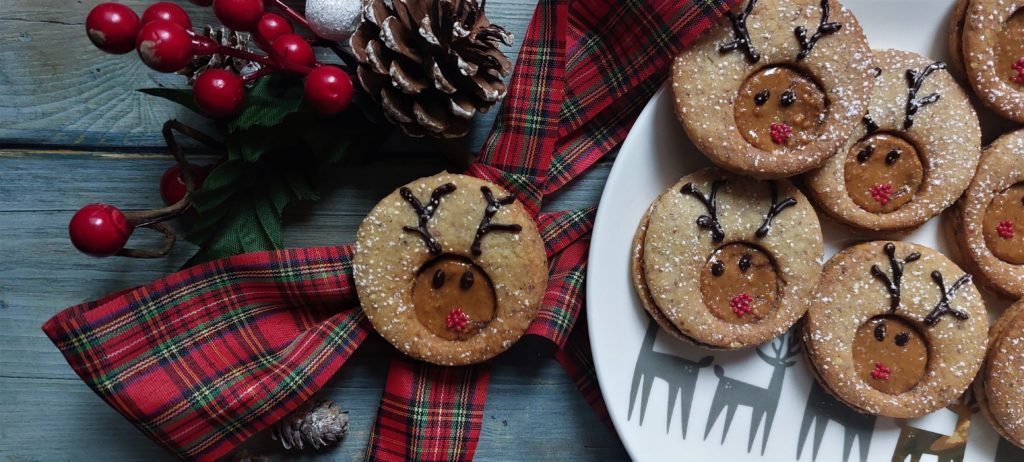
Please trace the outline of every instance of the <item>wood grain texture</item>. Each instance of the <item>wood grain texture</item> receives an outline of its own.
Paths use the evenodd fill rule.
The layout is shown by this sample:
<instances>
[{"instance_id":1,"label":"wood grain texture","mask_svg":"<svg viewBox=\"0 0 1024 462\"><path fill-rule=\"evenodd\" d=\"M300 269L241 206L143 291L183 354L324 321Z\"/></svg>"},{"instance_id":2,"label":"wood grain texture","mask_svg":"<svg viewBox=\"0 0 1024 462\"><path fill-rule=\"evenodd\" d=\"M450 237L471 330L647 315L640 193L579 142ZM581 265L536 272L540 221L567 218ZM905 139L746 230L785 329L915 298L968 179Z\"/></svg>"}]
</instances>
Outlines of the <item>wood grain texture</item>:
<instances>
[{"instance_id":1,"label":"wood grain texture","mask_svg":"<svg viewBox=\"0 0 1024 462\"><path fill-rule=\"evenodd\" d=\"M89 10L102 0L0 0L0 145L39 145L113 148L118 150L163 146L159 130L165 119L174 118L201 128L208 126L206 119L168 102L133 91L139 88L184 86L184 76L160 74L147 68L134 53L123 55L108 55L94 48L85 36L84 20ZM514 34L516 42L505 50L514 63L534 5L530 0L489 0L487 4L487 13L492 22L502 25ZM459 142L475 152L482 144L496 112L496 108L477 118L469 135ZM198 31L205 24L219 24L209 9L178 0L192 17L194 26ZM413 143L397 136L385 143L386 151L421 151L431 143ZM123 2L140 14L151 1L130 0ZM338 61L328 51L320 50L321 60ZM303 1L292 2L301 7Z\"/></svg>"},{"instance_id":2,"label":"wood grain texture","mask_svg":"<svg viewBox=\"0 0 1024 462\"><path fill-rule=\"evenodd\" d=\"M128 210L157 207L159 176L173 161L163 153L160 125L170 117L211 131L205 119L174 104L133 91L142 87L183 87L184 77L159 74L144 67L134 54L113 57L94 49L84 35L84 17L100 0L0 0L0 149L0 188L0 291L0 460L23 461L103 460L169 460L169 455L142 435L83 385L39 327L62 308L121 289L149 282L177 269L196 249L181 241L168 258L153 261L89 258L72 249L65 228L73 212L88 202L107 202ZM496 361L478 454L478 460L618 460L626 457L618 438L600 423L556 363L515 349ZM382 161L324 171L320 202L295 204L286 211L285 245L291 247L350 243L361 219L379 199L404 182L454 166L445 163L430 143L394 136L380 146ZM350 411L350 434L340 446L324 454L275 452L266 435L255 436L246 446L255 453L269 453L277 460L362 460L393 349L373 335L321 393ZM514 62L535 3L529 0L488 0L489 18L515 34L515 44L506 51ZM610 165L601 164L548 202L546 209L557 210L596 204ZM471 135L458 142L473 152L480 148L498 108L476 119ZM176 0L189 11L197 28L216 22L210 10ZM155 246L160 239L155 233L142 231L132 238L132 246ZM153 1L123 0L139 13ZM213 163L215 156L190 158L200 163Z\"/></svg>"},{"instance_id":3,"label":"wood grain texture","mask_svg":"<svg viewBox=\"0 0 1024 462\"><path fill-rule=\"evenodd\" d=\"M158 180L172 159L160 153L80 153L65 151L0 150L0 262L0 317L0 413L6 423L0 427L0 459L21 461L82 460L166 460L167 454L139 433L82 384L38 327L60 309L113 291L148 282L175 270L195 249L186 243L179 243L169 258L154 261L88 258L74 250L67 239L66 223L76 209L87 202L108 202L130 210L159 205ZM548 359L535 364L528 352L512 352L496 361L478 454L478 460L619 460L626 456L616 436L599 422L558 365ZM405 182L447 168L437 157L412 156L401 161L382 161L325 171L321 202L295 205L286 212L286 247L350 243L361 219L378 200ZM326 388L321 396L336 400L351 413L351 433L339 447L322 455L271 453L287 460L361 460L380 396L392 348L373 335ZM611 164L602 163L546 203L546 208L553 211L596 204ZM246 444L256 454L274 449L263 434ZM140 246L157 243L157 237L141 233L131 242ZM214 157L199 157L198 163L212 162Z\"/></svg>"}]
</instances>

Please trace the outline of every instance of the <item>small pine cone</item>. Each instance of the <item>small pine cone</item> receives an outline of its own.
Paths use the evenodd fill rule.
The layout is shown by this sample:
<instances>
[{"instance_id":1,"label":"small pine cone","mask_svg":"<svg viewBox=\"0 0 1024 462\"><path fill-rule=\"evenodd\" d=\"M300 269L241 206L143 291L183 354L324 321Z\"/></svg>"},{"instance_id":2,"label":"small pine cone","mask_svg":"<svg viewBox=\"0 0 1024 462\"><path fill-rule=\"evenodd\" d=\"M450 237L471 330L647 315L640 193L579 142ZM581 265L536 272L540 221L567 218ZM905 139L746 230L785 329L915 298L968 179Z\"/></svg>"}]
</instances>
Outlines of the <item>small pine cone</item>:
<instances>
[{"instance_id":1,"label":"small pine cone","mask_svg":"<svg viewBox=\"0 0 1024 462\"><path fill-rule=\"evenodd\" d=\"M375 101L380 103L386 117L410 136L419 137L425 135L442 138L463 137L468 131L472 117L478 112L485 112L505 96L506 88L502 78L511 72L511 61L498 49L499 44L512 45L512 36L504 28L488 22L483 5L474 0L368 0L363 11L363 20L349 42L359 62L356 75L361 85Z\"/></svg>"},{"instance_id":2,"label":"small pine cone","mask_svg":"<svg viewBox=\"0 0 1024 462\"><path fill-rule=\"evenodd\" d=\"M280 420L272 429L271 436L274 440L280 441L283 448L287 450L294 448L302 450L307 443L315 449L332 446L340 441L347 434L348 426L348 414L332 401L321 401L312 406L307 405L302 407Z\"/></svg>"},{"instance_id":3,"label":"small pine cone","mask_svg":"<svg viewBox=\"0 0 1024 462\"><path fill-rule=\"evenodd\" d=\"M197 75L208 69L218 68L228 70L240 75L245 75L260 69L260 64L241 59L219 54L211 55L197 55L187 67L178 72L186 76L188 85L193 85ZM216 28L206 24L203 31L204 35L225 46L244 51L249 51L248 44L251 37L248 33L234 31L224 27Z\"/></svg>"}]
</instances>

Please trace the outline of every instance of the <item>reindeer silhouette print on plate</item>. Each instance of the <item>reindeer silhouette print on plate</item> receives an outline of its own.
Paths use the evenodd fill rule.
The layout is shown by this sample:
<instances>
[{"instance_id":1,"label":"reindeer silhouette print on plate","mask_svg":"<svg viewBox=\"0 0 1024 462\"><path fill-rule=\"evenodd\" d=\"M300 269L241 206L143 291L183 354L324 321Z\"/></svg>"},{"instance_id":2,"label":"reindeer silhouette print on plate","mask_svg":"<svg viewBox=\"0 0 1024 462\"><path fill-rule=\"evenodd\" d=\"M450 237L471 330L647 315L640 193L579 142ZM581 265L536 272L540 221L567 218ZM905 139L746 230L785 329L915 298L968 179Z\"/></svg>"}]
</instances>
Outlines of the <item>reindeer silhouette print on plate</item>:
<instances>
[{"instance_id":1,"label":"reindeer silhouette print on plate","mask_svg":"<svg viewBox=\"0 0 1024 462\"><path fill-rule=\"evenodd\" d=\"M896 50L876 50L874 84L867 114L834 156L821 167L807 175L808 195L828 214L843 223L857 228L880 231L903 230L919 226L954 203L968 186L975 171L980 155L981 133L978 118L967 95L945 69L945 64L914 53Z\"/></svg>"},{"instance_id":2,"label":"reindeer silhouette print on plate","mask_svg":"<svg viewBox=\"0 0 1024 462\"><path fill-rule=\"evenodd\" d=\"M948 435L921 429L909 425L906 419L898 418L895 423L901 429L892 458L892 462L904 462L908 459L912 462L919 462L924 455L934 456L938 462L963 462L971 426L971 416L979 410L973 395L969 390L955 402L946 407L956 414L957 418L953 433Z\"/></svg>"},{"instance_id":3,"label":"reindeer silhouette print on plate","mask_svg":"<svg viewBox=\"0 0 1024 462\"><path fill-rule=\"evenodd\" d=\"M841 401L862 412L903 418L919 417L950 404L967 388L980 367L986 347L987 315L984 304L970 277L941 253L919 245L901 242L877 241L852 246L835 255L826 265L804 322L804 342L816 376L824 387Z\"/></svg>"},{"instance_id":4,"label":"reindeer silhouette print on plate","mask_svg":"<svg viewBox=\"0 0 1024 462\"><path fill-rule=\"evenodd\" d=\"M542 299L546 285L547 267L543 243L530 216L512 196L494 184L472 177L444 173L409 183L387 196L370 212L358 230L355 256L353 261L355 282L363 309L375 329L398 350L415 358L442 365L461 365L484 361L506 350L524 334Z\"/></svg>"},{"instance_id":5,"label":"reindeer silhouette print on plate","mask_svg":"<svg viewBox=\"0 0 1024 462\"><path fill-rule=\"evenodd\" d=\"M726 376L724 368L715 364L714 372L719 381L712 402L708 420L705 429L704 438L707 439L719 417L725 412L721 441L724 443L738 407L742 406L749 407L752 415L749 430L747 451L751 452L757 433L763 421L763 428L760 455L764 454L778 406L787 369L796 364L796 358L800 353L798 336L790 331L768 344L771 354L764 353L763 348L755 349L756 354L773 369L767 387L761 387Z\"/></svg>"},{"instance_id":6,"label":"reindeer silhouette print on plate","mask_svg":"<svg viewBox=\"0 0 1024 462\"><path fill-rule=\"evenodd\" d=\"M835 0L747 0L737 5L718 26L677 56L672 67L671 76L676 113L688 136L700 150L719 166L737 173L758 178L785 178L819 167L845 140L866 108L872 85L871 72L875 65L863 33L854 15Z\"/></svg>"},{"instance_id":7,"label":"reindeer silhouette print on plate","mask_svg":"<svg viewBox=\"0 0 1024 462\"><path fill-rule=\"evenodd\" d=\"M648 325L640 351L638 355L631 382L628 412L628 420L632 418L638 392L640 396L639 425L643 425L652 387L655 378L660 378L668 384L668 396L666 432L670 429L676 401L680 399L681 434L685 440L687 431L690 412L699 371L712 363L714 357L706 356L696 362L666 353L654 351L654 346L658 330L658 324L652 320Z\"/></svg>"},{"instance_id":8,"label":"reindeer silhouette print on plate","mask_svg":"<svg viewBox=\"0 0 1024 462\"><path fill-rule=\"evenodd\" d=\"M811 388L800 427L796 453L798 460L802 456L805 443L810 431L813 426L812 460L817 460L824 433L830 421L843 427L843 451L842 462L848 462L850 457L854 441L858 442L859 457L861 462L866 462L872 440L876 418L874 415L861 413L838 401L822 388L818 382L814 381Z\"/></svg>"},{"instance_id":9,"label":"reindeer silhouette print on plate","mask_svg":"<svg viewBox=\"0 0 1024 462\"><path fill-rule=\"evenodd\" d=\"M975 176L963 197L958 210L955 230L957 243L964 257L965 266L986 286L1012 298L1024 298L1024 130L1017 130L1000 137L985 150Z\"/></svg>"},{"instance_id":10,"label":"reindeer silhouette print on plate","mask_svg":"<svg viewBox=\"0 0 1024 462\"><path fill-rule=\"evenodd\" d=\"M804 313L806 300L818 280L823 249L821 229L814 211L797 189L787 181L760 181L729 174L714 167L689 174L667 190L652 204L639 227L633 241L632 272L634 286L644 307L665 330L684 341L722 349L735 349L762 344L786 331Z\"/></svg>"}]
</instances>

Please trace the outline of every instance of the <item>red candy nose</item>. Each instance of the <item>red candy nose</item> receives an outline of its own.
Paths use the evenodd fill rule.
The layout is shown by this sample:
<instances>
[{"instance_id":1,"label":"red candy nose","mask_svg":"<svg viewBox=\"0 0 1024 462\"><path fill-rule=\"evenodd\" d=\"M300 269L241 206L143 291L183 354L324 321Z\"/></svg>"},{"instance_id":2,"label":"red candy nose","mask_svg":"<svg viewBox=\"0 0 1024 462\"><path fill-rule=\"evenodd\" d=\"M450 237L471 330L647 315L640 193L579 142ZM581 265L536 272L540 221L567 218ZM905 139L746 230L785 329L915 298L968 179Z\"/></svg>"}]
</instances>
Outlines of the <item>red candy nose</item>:
<instances>
[{"instance_id":1,"label":"red candy nose","mask_svg":"<svg viewBox=\"0 0 1024 462\"><path fill-rule=\"evenodd\" d=\"M889 203L891 194L893 189L892 185L889 183L874 185L869 190L870 194L873 199L883 206Z\"/></svg>"},{"instance_id":2,"label":"red candy nose","mask_svg":"<svg viewBox=\"0 0 1024 462\"><path fill-rule=\"evenodd\" d=\"M1017 83L1024 83L1024 57L1014 63L1012 67L1016 74L1012 79Z\"/></svg>"},{"instance_id":3,"label":"red candy nose","mask_svg":"<svg viewBox=\"0 0 1024 462\"><path fill-rule=\"evenodd\" d=\"M776 144L785 144L792 135L792 129L787 123L772 123L770 126L770 134L772 141Z\"/></svg>"},{"instance_id":4,"label":"red candy nose","mask_svg":"<svg viewBox=\"0 0 1024 462\"><path fill-rule=\"evenodd\" d=\"M882 363L877 363L876 361L874 369L871 374L871 377L877 380L889 380L891 373L891 369L887 367Z\"/></svg>"},{"instance_id":5,"label":"red candy nose","mask_svg":"<svg viewBox=\"0 0 1024 462\"><path fill-rule=\"evenodd\" d=\"M739 317L752 313L751 303L753 302L753 298L748 294L742 293L732 297L730 303L730 307L735 314Z\"/></svg>"},{"instance_id":6,"label":"red candy nose","mask_svg":"<svg viewBox=\"0 0 1024 462\"><path fill-rule=\"evenodd\" d=\"M446 317L446 328L459 332L461 332L465 330L469 323L469 316L459 308L453 308Z\"/></svg>"},{"instance_id":7,"label":"red candy nose","mask_svg":"<svg viewBox=\"0 0 1024 462\"><path fill-rule=\"evenodd\" d=\"M1000 237L1008 240L1013 238L1015 234L1014 223L1009 220L1003 220L998 224L997 228L997 232Z\"/></svg>"}]
</instances>

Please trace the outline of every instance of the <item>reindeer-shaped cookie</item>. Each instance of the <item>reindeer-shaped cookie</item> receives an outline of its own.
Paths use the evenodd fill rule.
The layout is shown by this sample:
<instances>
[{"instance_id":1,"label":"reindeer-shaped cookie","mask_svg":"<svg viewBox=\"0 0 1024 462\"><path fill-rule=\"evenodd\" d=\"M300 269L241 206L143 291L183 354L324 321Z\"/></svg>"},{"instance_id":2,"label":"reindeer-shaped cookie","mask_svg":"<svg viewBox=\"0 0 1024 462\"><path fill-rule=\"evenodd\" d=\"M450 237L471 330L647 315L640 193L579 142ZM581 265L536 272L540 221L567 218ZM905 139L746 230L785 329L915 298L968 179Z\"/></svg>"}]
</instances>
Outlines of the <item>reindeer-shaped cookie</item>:
<instances>
[{"instance_id":1,"label":"reindeer-shaped cookie","mask_svg":"<svg viewBox=\"0 0 1024 462\"><path fill-rule=\"evenodd\" d=\"M651 205L634 238L632 270L634 285L646 309L661 326L679 338L712 347L732 349L761 344L786 331L805 311L804 301L818 280L823 249L820 226L813 210L797 189L787 181L761 181L740 177L711 167L689 175L667 190Z\"/></svg>"},{"instance_id":2,"label":"reindeer-shaped cookie","mask_svg":"<svg viewBox=\"0 0 1024 462\"><path fill-rule=\"evenodd\" d=\"M702 40L679 55L673 64L672 81L677 115L690 138L701 151L717 164L731 171L759 178L780 178L795 175L820 166L845 140L866 108L872 85L871 72L875 65L862 31L853 15L835 0L745 0Z\"/></svg>"},{"instance_id":3,"label":"reindeer-shaped cookie","mask_svg":"<svg viewBox=\"0 0 1024 462\"><path fill-rule=\"evenodd\" d=\"M360 301L369 320L380 334L402 352L425 361L446 365L470 364L488 359L505 350L522 336L539 307L546 286L547 272L543 243L530 217L514 197L495 185L472 177L443 173L410 183L384 198L363 221L357 235L354 275Z\"/></svg>"},{"instance_id":4,"label":"reindeer-shaped cookie","mask_svg":"<svg viewBox=\"0 0 1024 462\"><path fill-rule=\"evenodd\" d=\"M804 336L808 355L823 386L840 400L863 412L903 418L918 417L950 404L967 388L977 371L984 356L987 327L987 313L980 295L971 282L971 277L940 253L922 246L907 243L878 241L855 245L834 256L826 265L806 318Z\"/></svg>"},{"instance_id":5,"label":"reindeer-shaped cookie","mask_svg":"<svg viewBox=\"0 0 1024 462\"><path fill-rule=\"evenodd\" d=\"M985 416L996 430L1013 445L1024 448L1024 422L1021 418L1021 411L1024 407L1024 391L1021 384L1024 383L1024 356L1021 352L1021 346L1024 342L1024 300L1020 300L1006 309L995 322L990 330L989 345L985 365L975 381L974 391ZM1004 449L1000 452L1013 452Z\"/></svg>"},{"instance_id":6,"label":"reindeer-shaped cookie","mask_svg":"<svg viewBox=\"0 0 1024 462\"><path fill-rule=\"evenodd\" d=\"M945 64L910 52L895 50L874 51L877 67L873 78L875 82L867 112L852 134L823 167L806 175L810 196L826 212L845 224L868 230L900 230L920 225L954 203L968 185L975 171L980 154L981 133L977 116L966 94L947 71Z\"/></svg>"},{"instance_id":7,"label":"reindeer-shaped cookie","mask_svg":"<svg viewBox=\"0 0 1024 462\"><path fill-rule=\"evenodd\" d=\"M1002 136L990 145L983 154L975 176L960 202L955 227L956 237L966 266L984 285L1012 298L1024 297L1024 130L1018 130Z\"/></svg>"}]
</instances>

